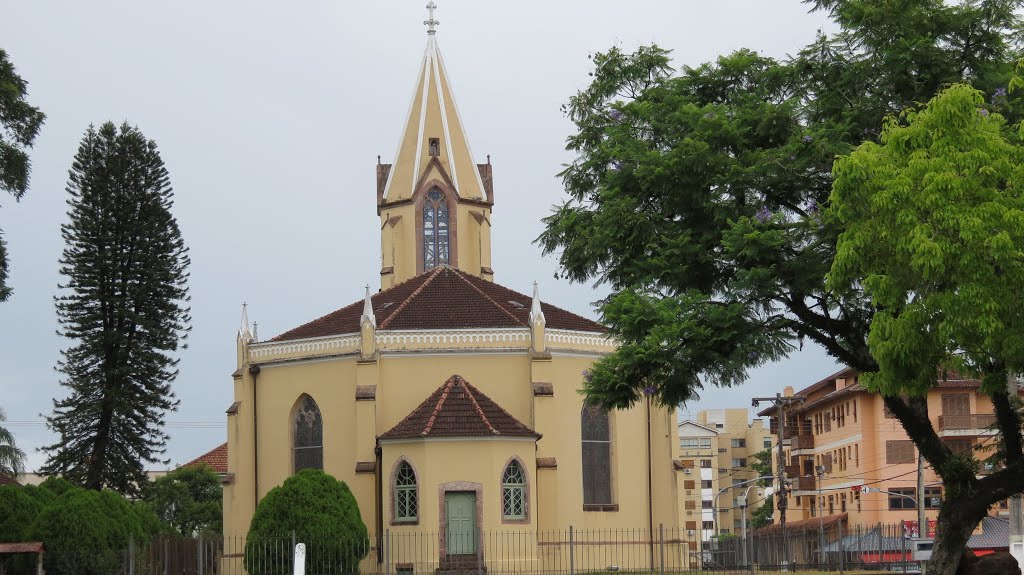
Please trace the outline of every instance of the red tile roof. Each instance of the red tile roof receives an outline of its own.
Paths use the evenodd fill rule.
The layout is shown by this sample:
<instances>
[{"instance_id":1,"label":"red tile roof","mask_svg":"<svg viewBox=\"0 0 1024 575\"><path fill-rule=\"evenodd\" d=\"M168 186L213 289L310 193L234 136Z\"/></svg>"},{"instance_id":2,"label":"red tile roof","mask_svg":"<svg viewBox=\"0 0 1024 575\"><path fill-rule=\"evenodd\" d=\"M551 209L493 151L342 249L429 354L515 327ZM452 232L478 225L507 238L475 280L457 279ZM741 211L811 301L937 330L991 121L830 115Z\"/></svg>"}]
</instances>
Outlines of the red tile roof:
<instances>
[{"instance_id":1,"label":"red tile roof","mask_svg":"<svg viewBox=\"0 0 1024 575\"><path fill-rule=\"evenodd\" d=\"M827 527L839 522L848 522L848 513L842 513L840 514L829 515L821 518L811 518L793 521L787 521L786 526L789 532L805 531L818 529L822 526ZM781 531L781 525L773 523L759 528L753 531L753 535L761 535Z\"/></svg>"},{"instance_id":2,"label":"red tile roof","mask_svg":"<svg viewBox=\"0 0 1024 575\"><path fill-rule=\"evenodd\" d=\"M212 468L215 472L225 475L228 471L227 456L228 458L228 444L224 443L205 454L181 466L186 467L196 465L205 464Z\"/></svg>"},{"instance_id":3,"label":"red tile roof","mask_svg":"<svg viewBox=\"0 0 1024 575\"><path fill-rule=\"evenodd\" d=\"M532 297L447 266L441 266L371 296L378 330L397 330L528 327ZM361 300L275 337L270 341L283 341L359 332L364 301ZM607 330L600 324L557 307L541 302L547 328L603 333Z\"/></svg>"},{"instance_id":4,"label":"red tile roof","mask_svg":"<svg viewBox=\"0 0 1024 575\"><path fill-rule=\"evenodd\" d=\"M0 543L0 554L31 553L40 553L44 551L44 546L42 542L23 542L19 543Z\"/></svg>"},{"instance_id":5,"label":"red tile roof","mask_svg":"<svg viewBox=\"0 0 1024 575\"><path fill-rule=\"evenodd\" d=\"M6 485L10 485L19 486L20 484L12 477L6 475L0 474L0 486Z\"/></svg>"},{"instance_id":6,"label":"red tile roof","mask_svg":"<svg viewBox=\"0 0 1024 575\"><path fill-rule=\"evenodd\" d=\"M500 436L540 438L540 435L516 419L491 399L458 375L453 375L414 410L393 428L380 436L380 439L421 438L430 437L487 437Z\"/></svg>"}]
</instances>

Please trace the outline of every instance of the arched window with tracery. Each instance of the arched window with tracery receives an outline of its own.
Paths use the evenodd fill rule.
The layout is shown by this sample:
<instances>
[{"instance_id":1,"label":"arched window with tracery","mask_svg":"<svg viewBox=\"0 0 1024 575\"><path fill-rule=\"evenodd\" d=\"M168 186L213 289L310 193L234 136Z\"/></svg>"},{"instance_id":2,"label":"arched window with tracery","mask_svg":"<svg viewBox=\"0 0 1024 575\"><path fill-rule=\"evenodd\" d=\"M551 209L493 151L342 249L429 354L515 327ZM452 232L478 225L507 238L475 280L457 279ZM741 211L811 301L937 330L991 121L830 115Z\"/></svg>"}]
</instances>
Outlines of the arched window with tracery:
<instances>
[{"instance_id":1,"label":"arched window with tracery","mask_svg":"<svg viewBox=\"0 0 1024 575\"><path fill-rule=\"evenodd\" d=\"M423 267L424 271L449 263L449 221L448 208L443 195L438 188L432 188L427 194L423 204Z\"/></svg>"},{"instance_id":2,"label":"arched window with tracery","mask_svg":"<svg viewBox=\"0 0 1024 575\"><path fill-rule=\"evenodd\" d=\"M584 505L612 504L611 485L611 449L609 416L606 410L595 404L589 404L583 407L581 420L582 440L582 466Z\"/></svg>"},{"instance_id":3,"label":"arched window with tracery","mask_svg":"<svg viewBox=\"0 0 1024 575\"><path fill-rule=\"evenodd\" d=\"M293 422L293 468L296 473L306 468L323 469L323 426L321 413L315 401L309 395L303 395L299 400L294 413Z\"/></svg>"},{"instance_id":4,"label":"arched window with tracery","mask_svg":"<svg viewBox=\"0 0 1024 575\"><path fill-rule=\"evenodd\" d=\"M407 522L416 521L418 517L418 496L416 475L411 465L407 461L402 461L395 475L394 484L394 522Z\"/></svg>"},{"instance_id":5,"label":"arched window with tracery","mask_svg":"<svg viewBox=\"0 0 1024 575\"><path fill-rule=\"evenodd\" d=\"M522 468L517 461L513 459L506 467L503 473L502 480L503 514L504 519L518 520L525 519L527 514L526 483L526 478Z\"/></svg>"}]
</instances>

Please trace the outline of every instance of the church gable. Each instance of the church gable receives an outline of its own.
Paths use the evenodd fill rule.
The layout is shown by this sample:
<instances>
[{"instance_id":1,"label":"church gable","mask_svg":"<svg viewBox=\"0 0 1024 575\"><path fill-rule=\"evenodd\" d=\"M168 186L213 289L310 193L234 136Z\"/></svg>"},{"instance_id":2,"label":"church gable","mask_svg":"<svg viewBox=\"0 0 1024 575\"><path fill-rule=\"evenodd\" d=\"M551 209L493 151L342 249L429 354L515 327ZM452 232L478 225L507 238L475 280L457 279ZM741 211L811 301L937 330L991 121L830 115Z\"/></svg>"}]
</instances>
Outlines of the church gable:
<instances>
[{"instance_id":1,"label":"church gable","mask_svg":"<svg viewBox=\"0 0 1024 575\"><path fill-rule=\"evenodd\" d=\"M438 437L529 437L540 439L540 435L519 421L487 396L458 375L453 375L414 410L393 428L380 436L381 440Z\"/></svg>"}]
</instances>

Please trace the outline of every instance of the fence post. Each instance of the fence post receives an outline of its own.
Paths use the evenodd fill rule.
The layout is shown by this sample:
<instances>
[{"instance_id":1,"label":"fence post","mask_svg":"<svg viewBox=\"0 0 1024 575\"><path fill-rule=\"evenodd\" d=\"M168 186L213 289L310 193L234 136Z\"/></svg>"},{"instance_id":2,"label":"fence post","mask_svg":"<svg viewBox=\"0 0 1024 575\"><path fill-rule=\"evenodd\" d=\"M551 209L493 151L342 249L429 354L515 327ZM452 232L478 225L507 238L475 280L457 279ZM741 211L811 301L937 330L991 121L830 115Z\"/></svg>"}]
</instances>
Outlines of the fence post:
<instances>
[{"instance_id":1,"label":"fence post","mask_svg":"<svg viewBox=\"0 0 1024 575\"><path fill-rule=\"evenodd\" d=\"M197 571L198 575L204 575L204 560L203 535L201 530L198 535L197 544Z\"/></svg>"},{"instance_id":2,"label":"fence post","mask_svg":"<svg viewBox=\"0 0 1024 575\"><path fill-rule=\"evenodd\" d=\"M664 525L659 523L659 543L660 565L660 575L665 575L665 560L664 537Z\"/></svg>"},{"instance_id":3,"label":"fence post","mask_svg":"<svg viewBox=\"0 0 1024 575\"><path fill-rule=\"evenodd\" d=\"M569 527L569 565L570 569L569 571L570 575L575 575L574 560L574 530L572 524Z\"/></svg>"},{"instance_id":4,"label":"fence post","mask_svg":"<svg viewBox=\"0 0 1024 575\"><path fill-rule=\"evenodd\" d=\"M476 550L477 552L477 575L482 575L483 568L482 564L483 548L483 535L482 524L478 528L476 536L477 538Z\"/></svg>"},{"instance_id":5,"label":"fence post","mask_svg":"<svg viewBox=\"0 0 1024 575\"><path fill-rule=\"evenodd\" d=\"M752 530L748 530L746 534L746 541L744 542L747 546L747 555L749 566L749 571L751 575L753 575L755 571L755 560L754 556L753 535Z\"/></svg>"},{"instance_id":6,"label":"fence post","mask_svg":"<svg viewBox=\"0 0 1024 575\"><path fill-rule=\"evenodd\" d=\"M839 554L839 569L840 575L844 575L845 551L843 547L843 535L842 522L838 520L837 525L838 536L837 543Z\"/></svg>"},{"instance_id":7,"label":"fence post","mask_svg":"<svg viewBox=\"0 0 1024 575\"><path fill-rule=\"evenodd\" d=\"M386 528L385 532L383 544L384 551L385 573L386 575L390 575L390 568L391 564L390 559L390 535L389 537L390 530Z\"/></svg>"},{"instance_id":8,"label":"fence post","mask_svg":"<svg viewBox=\"0 0 1024 575\"><path fill-rule=\"evenodd\" d=\"M884 550L883 527L881 522L877 523L878 533L878 541L879 557L878 562L880 568L883 561L884 555Z\"/></svg>"},{"instance_id":9,"label":"fence post","mask_svg":"<svg viewBox=\"0 0 1024 575\"><path fill-rule=\"evenodd\" d=\"M131 533L129 536L129 566L128 571L129 575L134 575L134 568L135 564L134 557L134 537Z\"/></svg>"}]
</instances>

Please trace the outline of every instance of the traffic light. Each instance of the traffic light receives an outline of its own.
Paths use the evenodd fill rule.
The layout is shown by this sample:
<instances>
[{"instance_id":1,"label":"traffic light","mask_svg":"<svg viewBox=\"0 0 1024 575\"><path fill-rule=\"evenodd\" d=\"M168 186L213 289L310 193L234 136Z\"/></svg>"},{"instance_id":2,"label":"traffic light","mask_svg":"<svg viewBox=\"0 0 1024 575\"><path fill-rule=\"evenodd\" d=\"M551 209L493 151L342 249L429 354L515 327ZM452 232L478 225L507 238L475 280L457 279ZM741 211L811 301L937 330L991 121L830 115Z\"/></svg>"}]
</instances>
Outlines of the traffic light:
<instances>
[{"instance_id":1,"label":"traffic light","mask_svg":"<svg viewBox=\"0 0 1024 575\"><path fill-rule=\"evenodd\" d=\"M862 486L860 485L856 485L851 488L851 491L852 489L854 499L860 499L860 497L862 490Z\"/></svg>"}]
</instances>

